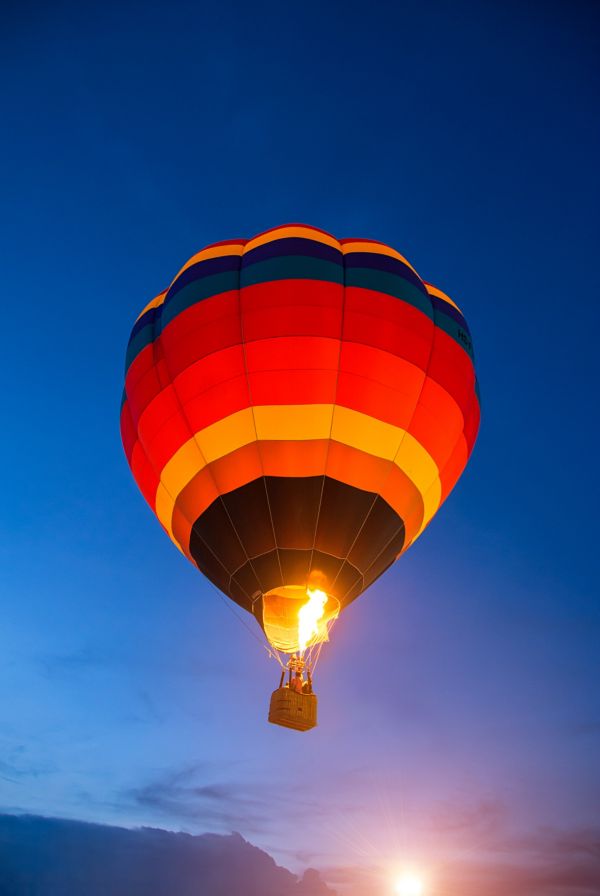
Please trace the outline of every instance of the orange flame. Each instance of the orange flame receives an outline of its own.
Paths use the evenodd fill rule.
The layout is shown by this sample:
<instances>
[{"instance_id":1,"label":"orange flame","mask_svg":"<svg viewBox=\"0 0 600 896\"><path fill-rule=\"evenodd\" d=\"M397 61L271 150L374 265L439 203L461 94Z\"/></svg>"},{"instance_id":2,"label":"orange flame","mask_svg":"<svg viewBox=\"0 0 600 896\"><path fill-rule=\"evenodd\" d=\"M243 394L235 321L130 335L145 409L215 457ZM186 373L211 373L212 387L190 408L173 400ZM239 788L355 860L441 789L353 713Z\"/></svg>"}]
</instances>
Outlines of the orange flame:
<instances>
[{"instance_id":1,"label":"orange flame","mask_svg":"<svg viewBox=\"0 0 600 896\"><path fill-rule=\"evenodd\" d=\"M309 598L308 602L301 607L298 613L298 635L299 649L301 653L305 651L312 639L320 635L319 621L323 618L325 612L325 608L328 598L327 594L323 590L307 588L307 593Z\"/></svg>"}]
</instances>

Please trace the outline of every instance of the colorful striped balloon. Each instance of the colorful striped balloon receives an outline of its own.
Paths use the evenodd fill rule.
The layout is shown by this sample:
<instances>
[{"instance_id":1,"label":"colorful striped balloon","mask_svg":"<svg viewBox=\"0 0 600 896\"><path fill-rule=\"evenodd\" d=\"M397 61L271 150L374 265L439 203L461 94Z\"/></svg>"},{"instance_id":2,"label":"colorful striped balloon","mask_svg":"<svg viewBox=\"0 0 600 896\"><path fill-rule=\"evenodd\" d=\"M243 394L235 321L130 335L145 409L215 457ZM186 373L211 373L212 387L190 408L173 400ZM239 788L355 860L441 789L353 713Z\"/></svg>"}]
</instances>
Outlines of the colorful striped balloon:
<instances>
[{"instance_id":1,"label":"colorful striped balloon","mask_svg":"<svg viewBox=\"0 0 600 896\"><path fill-rule=\"evenodd\" d=\"M329 620L373 583L418 537L455 485L470 456L479 426L479 404L470 333L461 311L449 297L423 280L400 253L380 242L360 239L340 240L312 226L281 226L249 240L231 240L206 247L187 262L171 285L146 306L133 327L128 347L121 429L126 455L137 484L174 544L225 594L256 617L274 645L289 652L297 648L297 610L309 586L328 594L325 618Z\"/></svg>"}]
</instances>

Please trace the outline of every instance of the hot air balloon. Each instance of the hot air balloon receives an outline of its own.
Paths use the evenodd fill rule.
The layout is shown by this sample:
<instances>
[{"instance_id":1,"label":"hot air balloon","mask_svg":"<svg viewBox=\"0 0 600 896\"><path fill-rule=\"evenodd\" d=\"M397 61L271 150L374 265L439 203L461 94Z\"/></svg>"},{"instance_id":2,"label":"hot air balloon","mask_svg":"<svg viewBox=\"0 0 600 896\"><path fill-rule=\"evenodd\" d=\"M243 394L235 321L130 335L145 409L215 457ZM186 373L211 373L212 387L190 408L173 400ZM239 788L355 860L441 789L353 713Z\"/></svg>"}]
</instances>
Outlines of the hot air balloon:
<instances>
[{"instance_id":1,"label":"hot air balloon","mask_svg":"<svg viewBox=\"0 0 600 896\"><path fill-rule=\"evenodd\" d=\"M226 597L255 617L273 650L291 658L289 683L281 681L271 704L272 721L306 729L316 724L316 697L297 688L298 675L326 639L336 616L358 597L419 537L456 483L471 454L479 424L479 401L470 331L458 306L442 291L421 279L409 262L393 248L371 239L338 239L314 227L287 224L249 239L228 240L203 248L184 265L169 287L148 303L135 322L127 349L121 430L126 456L139 488L173 543Z\"/></svg>"}]
</instances>

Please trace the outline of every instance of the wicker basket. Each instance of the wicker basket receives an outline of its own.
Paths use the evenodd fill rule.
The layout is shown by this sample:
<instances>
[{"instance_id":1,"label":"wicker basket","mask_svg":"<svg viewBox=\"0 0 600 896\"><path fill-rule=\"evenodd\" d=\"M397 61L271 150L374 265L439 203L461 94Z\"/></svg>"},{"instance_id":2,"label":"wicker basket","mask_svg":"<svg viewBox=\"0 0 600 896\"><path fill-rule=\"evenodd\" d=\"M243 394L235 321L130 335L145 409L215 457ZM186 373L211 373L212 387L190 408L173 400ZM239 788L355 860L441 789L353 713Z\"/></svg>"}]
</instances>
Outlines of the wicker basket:
<instances>
[{"instance_id":1,"label":"wicker basket","mask_svg":"<svg viewBox=\"0 0 600 896\"><path fill-rule=\"evenodd\" d=\"M308 730L317 726L317 698L315 694L309 694L299 693L287 687L281 687L273 692L271 699L268 719L271 723L301 731Z\"/></svg>"}]
</instances>

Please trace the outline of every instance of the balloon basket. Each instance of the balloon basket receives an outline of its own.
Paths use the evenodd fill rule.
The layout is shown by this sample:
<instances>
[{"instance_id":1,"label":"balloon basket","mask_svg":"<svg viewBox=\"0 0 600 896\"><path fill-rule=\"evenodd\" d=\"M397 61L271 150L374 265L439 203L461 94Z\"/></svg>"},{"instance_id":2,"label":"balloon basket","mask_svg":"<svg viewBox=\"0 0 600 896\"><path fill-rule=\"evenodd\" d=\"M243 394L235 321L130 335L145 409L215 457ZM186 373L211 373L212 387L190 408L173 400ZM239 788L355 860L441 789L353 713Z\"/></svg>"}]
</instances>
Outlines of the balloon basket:
<instances>
[{"instance_id":1,"label":"balloon basket","mask_svg":"<svg viewBox=\"0 0 600 896\"><path fill-rule=\"evenodd\" d=\"M308 694L295 692L288 687L280 687L273 692L271 698L268 719L270 723L300 731L309 730L317 726L317 707L318 703L317 696L313 693Z\"/></svg>"}]
</instances>

